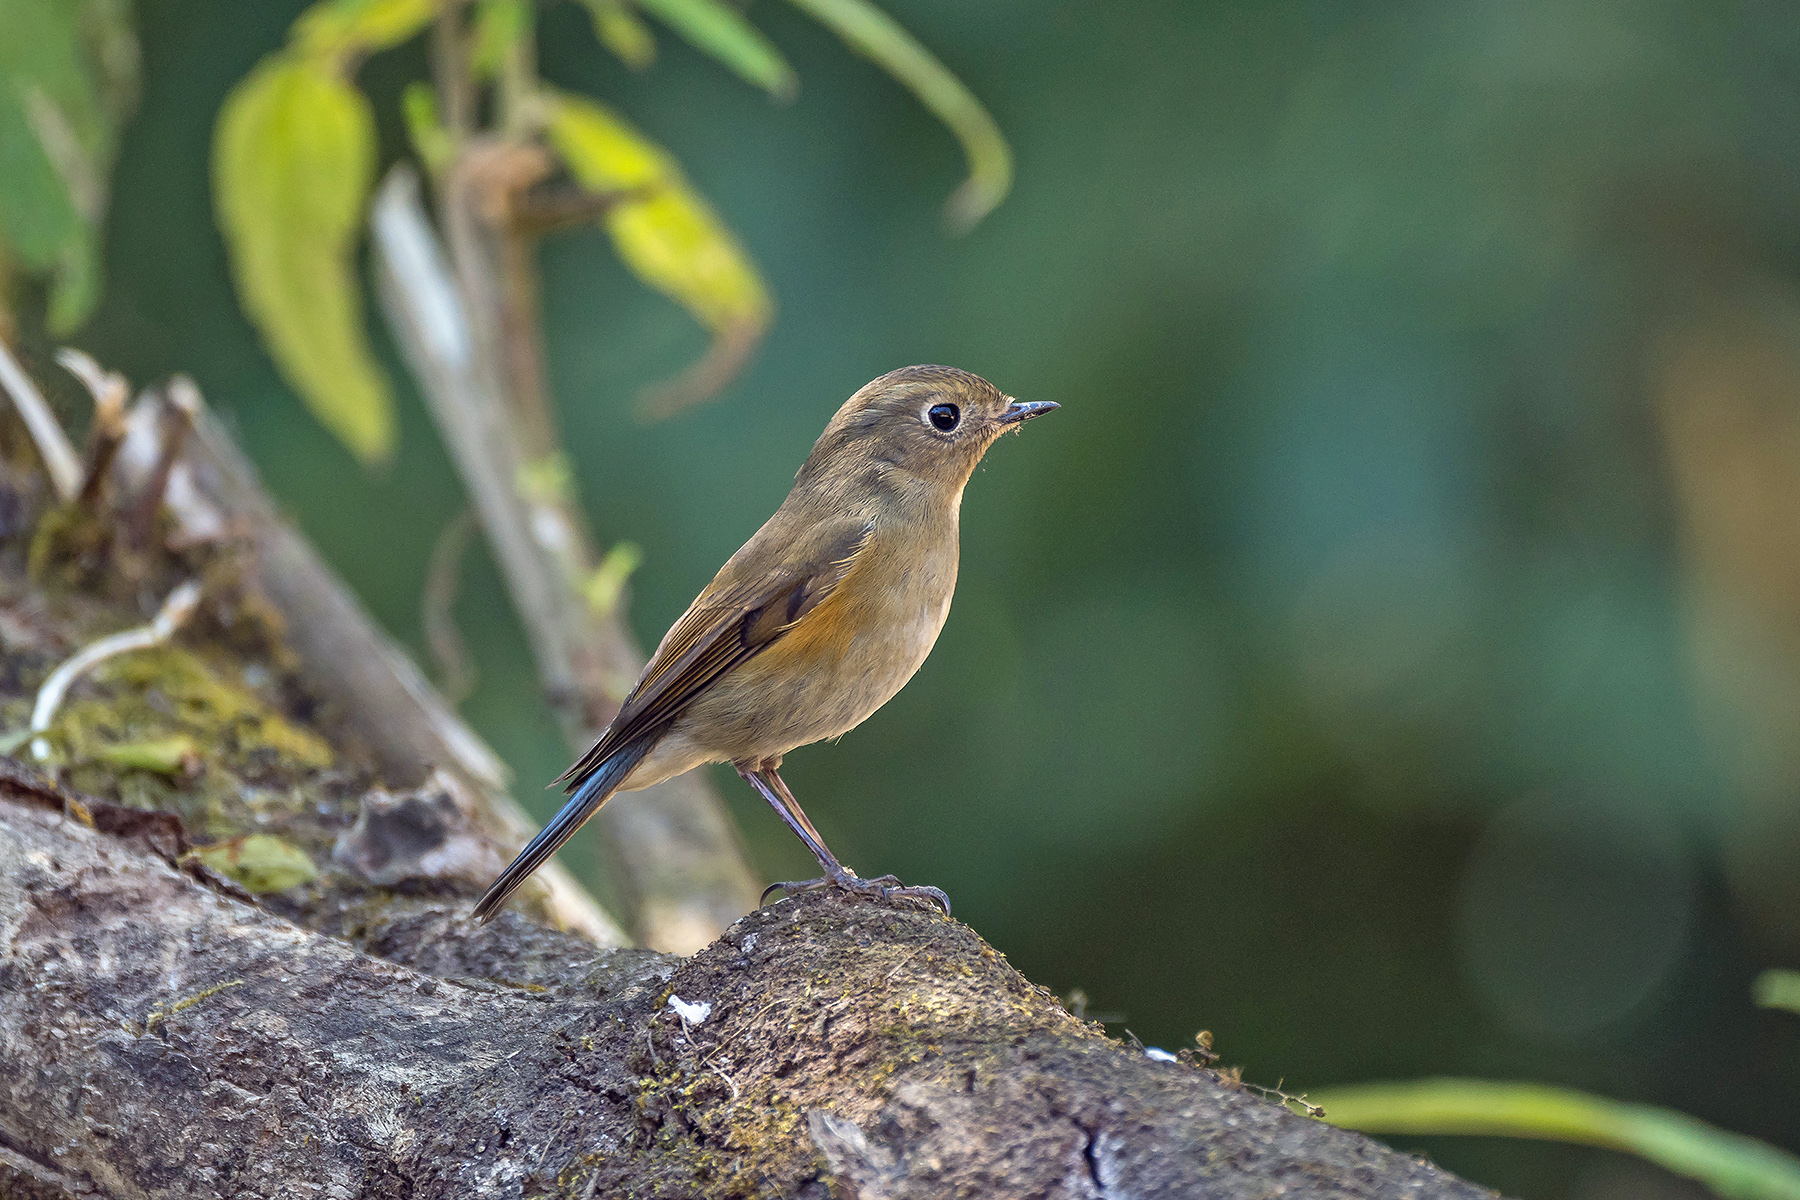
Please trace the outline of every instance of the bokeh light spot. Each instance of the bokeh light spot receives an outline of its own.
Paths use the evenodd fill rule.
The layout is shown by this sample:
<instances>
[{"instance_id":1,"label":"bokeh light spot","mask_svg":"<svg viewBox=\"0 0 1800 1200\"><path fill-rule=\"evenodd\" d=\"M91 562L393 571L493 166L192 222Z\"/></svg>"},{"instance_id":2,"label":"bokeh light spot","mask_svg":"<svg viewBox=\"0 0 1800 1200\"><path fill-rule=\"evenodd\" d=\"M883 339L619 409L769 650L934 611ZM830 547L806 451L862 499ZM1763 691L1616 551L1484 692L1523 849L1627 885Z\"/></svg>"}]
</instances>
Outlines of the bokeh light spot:
<instances>
[{"instance_id":1,"label":"bokeh light spot","mask_svg":"<svg viewBox=\"0 0 1800 1200\"><path fill-rule=\"evenodd\" d=\"M1467 864L1459 890L1458 933L1463 964L1484 1006L1513 1031L1529 1037L1581 1041L1628 1016L1648 999L1680 959L1693 924L1694 880L1690 856L1670 818L1652 805L1628 807L1613 798L1574 792L1527 797L1504 808L1492 819Z\"/></svg>"}]
</instances>

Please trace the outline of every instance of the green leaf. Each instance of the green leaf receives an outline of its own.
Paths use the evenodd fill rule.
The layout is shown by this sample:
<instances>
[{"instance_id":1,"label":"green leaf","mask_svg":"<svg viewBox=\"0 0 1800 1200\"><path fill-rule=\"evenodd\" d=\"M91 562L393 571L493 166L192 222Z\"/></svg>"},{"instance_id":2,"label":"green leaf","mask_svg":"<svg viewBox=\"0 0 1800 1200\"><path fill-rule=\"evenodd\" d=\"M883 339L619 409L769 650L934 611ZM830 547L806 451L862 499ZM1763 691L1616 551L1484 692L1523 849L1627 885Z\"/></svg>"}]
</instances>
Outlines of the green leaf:
<instances>
[{"instance_id":1,"label":"green leaf","mask_svg":"<svg viewBox=\"0 0 1800 1200\"><path fill-rule=\"evenodd\" d=\"M364 329L361 293L352 270L352 257L372 179L376 132L366 99L320 62L277 56L259 66L229 94L215 127L213 162L215 204L241 300L285 378L299 393L318 419L366 464L389 455L394 438L393 407L385 379L370 353Z\"/></svg>"},{"instance_id":2,"label":"green leaf","mask_svg":"<svg viewBox=\"0 0 1800 1200\"><path fill-rule=\"evenodd\" d=\"M490 79L497 75L509 51L522 39L531 34L533 12L526 0L480 0L477 6L470 47L471 71L477 79Z\"/></svg>"},{"instance_id":3,"label":"green leaf","mask_svg":"<svg viewBox=\"0 0 1800 1200\"><path fill-rule=\"evenodd\" d=\"M98 97L105 118L109 124L115 149L119 131L135 109L138 100L141 70L140 51L134 24L131 0L85 0L81 5L81 28L86 60L94 74Z\"/></svg>"},{"instance_id":4,"label":"green leaf","mask_svg":"<svg viewBox=\"0 0 1800 1200\"><path fill-rule=\"evenodd\" d=\"M252 893L278 892L305 884L317 878L318 870L305 852L280 837L264 834L253 835L197 849L194 853L208 867L232 879Z\"/></svg>"},{"instance_id":5,"label":"green leaf","mask_svg":"<svg viewBox=\"0 0 1800 1200\"><path fill-rule=\"evenodd\" d=\"M120 12L107 13L120 6L55 0L0 0L0 77L9 80L25 107L38 141L71 190L76 208L93 217L104 195L104 171L116 141L116 122L124 113L110 111L102 90L108 68L128 72L129 77L114 81L125 100L135 85L135 51L114 54L123 61L111 64L93 61L94 43L82 26L91 9L96 21L127 19L123 30L111 29L107 36L130 38L128 19Z\"/></svg>"},{"instance_id":6,"label":"green leaf","mask_svg":"<svg viewBox=\"0 0 1800 1200\"><path fill-rule=\"evenodd\" d=\"M653 62L655 55L654 37L649 28L620 0L583 0L590 13L597 38L606 48L633 70L644 70Z\"/></svg>"},{"instance_id":7,"label":"green leaf","mask_svg":"<svg viewBox=\"0 0 1800 1200\"><path fill-rule=\"evenodd\" d=\"M1800 1200L1800 1159L1762 1141L1719 1129L1688 1115L1650 1106L1618 1102L1567 1089L1539 1085L1451 1079L1344 1087L1308 1097L1325 1109L1325 1120L1338 1126L1373 1133L1493 1135L1541 1139L1597 1146L1636 1154L1673 1172L1699 1181L1727 1200Z\"/></svg>"},{"instance_id":8,"label":"green leaf","mask_svg":"<svg viewBox=\"0 0 1800 1200\"><path fill-rule=\"evenodd\" d=\"M52 274L48 300L47 327L52 334L61 337L70 335L79 327L97 304L101 288L101 274L96 234L84 225L63 247L61 256Z\"/></svg>"},{"instance_id":9,"label":"green leaf","mask_svg":"<svg viewBox=\"0 0 1800 1200\"><path fill-rule=\"evenodd\" d=\"M438 110L435 89L424 81L412 81L406 85L402 95L402 109L409 137L415 152L428 171L437 176L448 167L455 154L453 139L443 124Z\"/></svg>"},{"instance_id":10,"label":"green leaf","mask_svg":"<svg viewBox=\"0 0 1800 1200\"><path fill-rule=\"evenodd\" d=\"M631 574L640 566L643 560L643 552L637 544L624 540L613 546L589 575L581 590L591 613L600 617L609 616L615 611Z\"/></svg>"},{"instance_id":11,"label":"green leaf","mask_svg":"<svg viewBox=\"0 0 1800 1200\"><path fill-rule=\"evenodd\" d=\"M51 273L51 329L59 335L71 332L90 312L99 294L99 237L119 128L134 102L137 84L137 46L127 3L119 0L0 0L0 239L19 266L36 273Z\"/></svg>"},{"instance_id":12,"label":"green leaf","mask_svg":"<svg viewBox=\"0 0 1800 1200\"><path fill-rule=\"evenodd\" d=\"M661 20L697 48L707 53L751 83L784 100L797 93L798 78L779 50L735 9L717 0L637 0L638 6Z\"/></svg>"},{"instance_id":13,"label":"green leaf","mask_svg":"<svg viewBox=\"0 0 1800 1200\"><path fill-rule=\"evenodd\" d=\"M11 306L15 292L17 267L4 235L0 232L0 339L11 340L16 333L16 316Z\"/></svg>"},{"instance_id":14,"label":"green leaf","mask_svg":"<svg viewBox=\"0 0 1800 1200\"><path fill-rule=\"evenodd\" d=\"M1752 993L1755 1003L1762 1007L1780 1009L1800 1014L1800 971L1784 970L1768 970L1758 976L1752 986Z\"/></svg>"},{"instance_id":15,"label":"green leaf","mask_svg":"<svg viewBox=\"0 0 1800 1200\"><path fill-rule=\"evenodd\" d=\"M593 193L618 197L602 218L622 258L639 278L684 305L698 320L716 332L743 325L766 326L773 304L751 261L706 202L691 190L677 167L665 153L610 110L585 98L560 96L551 104L548 130L552 143L578 183Z\"/></svg>"},{"instance_id":16,"label":"green leaf","mask_svg":"<svg viewBox=\"0 0 1800 1200\"><path fill-rule=\"evenodd\" d=\"M438 0L324 0L306 10L295 22L291 32L291 40L296 50L306 56L335 57L347 54L367 54L399 45L421 32L438 12Z\"/></svg>"},{"instance_id":17,"label":"green leaf","mask_svg":"<svg viewBox=\"0 0 1800 1200\"><path fill-rule=\"evenodd\" d=\"M0 232L25 268L42 272L58 265L65 246L80 235L82 221L67 189L32 128L21 81L13 77L0 77Z\"/></svg>"},{"instance_id":18,"label":"green leaf","mask_svg":"<svg viewBox=\"0 0 1800 1200\"><path fill-rule=\"evenodd\" d=\"M791 0L797 6L839 35L853 50L869 58L906 87L960 139L968 163L969 176L946 203L945 220L953 230L961 232L973 227L999 204L1010 189L1013 171L1011 150L988 111L942 63L887 14L865 0Z\"/></svg>"},{"instance_id":19,"label":"green leaf","mask_svg":"<svg viewBox=\"0 0 1800 1200\"><path fill-rule=\"evenodd\" d=\"M124 768L141 770L169 776L180 776L197 760L199 752L198 746L193 737L185 733L133 742L107 744L98 749L97 758Z\"/></svg>"}]
</instances>

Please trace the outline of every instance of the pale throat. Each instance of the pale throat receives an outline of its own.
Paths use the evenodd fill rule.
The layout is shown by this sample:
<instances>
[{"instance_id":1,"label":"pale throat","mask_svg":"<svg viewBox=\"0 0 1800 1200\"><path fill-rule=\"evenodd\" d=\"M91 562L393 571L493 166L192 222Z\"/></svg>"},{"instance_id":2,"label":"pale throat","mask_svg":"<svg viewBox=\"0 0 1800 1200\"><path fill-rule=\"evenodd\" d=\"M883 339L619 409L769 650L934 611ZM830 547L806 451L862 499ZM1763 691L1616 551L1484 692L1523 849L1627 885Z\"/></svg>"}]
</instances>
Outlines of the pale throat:
<instances>
[{"instance_id":1,"label":"pale throat","mask_svg":"<svg viewBox=\"0 0 1800 1200\"><path fill-rule=\"evenodd\" d=\"M948 491L937 481L908 470L890 467L883 475L882 481L893 499L898 502L900 509L916 519L947 522L952 531L958 527L963 494L969 480L967 476Z\"/></svg>"}]
</instances>

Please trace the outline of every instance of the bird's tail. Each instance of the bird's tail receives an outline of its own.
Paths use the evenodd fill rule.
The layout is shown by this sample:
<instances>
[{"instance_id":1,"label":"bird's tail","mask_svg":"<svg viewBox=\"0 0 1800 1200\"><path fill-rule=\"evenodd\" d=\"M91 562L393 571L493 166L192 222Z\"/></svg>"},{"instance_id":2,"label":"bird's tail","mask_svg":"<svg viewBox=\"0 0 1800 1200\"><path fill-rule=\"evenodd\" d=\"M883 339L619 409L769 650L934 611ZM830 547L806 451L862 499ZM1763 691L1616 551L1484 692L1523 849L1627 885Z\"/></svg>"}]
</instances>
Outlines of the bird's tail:
<instances>
[{"instance_id":1,"label":"bird's tail","mask_svg":"<svg viewBox=\"0 0 1800 1200\"><path fill-rule=\"evenodd\" d=\"M643 738L621 747L578 783L564 806L500 874L474 908L473 916L484 924L502 907L513 892L593 815L615 792L653 747L657 738Z\"/></svg>"}]
</instances>

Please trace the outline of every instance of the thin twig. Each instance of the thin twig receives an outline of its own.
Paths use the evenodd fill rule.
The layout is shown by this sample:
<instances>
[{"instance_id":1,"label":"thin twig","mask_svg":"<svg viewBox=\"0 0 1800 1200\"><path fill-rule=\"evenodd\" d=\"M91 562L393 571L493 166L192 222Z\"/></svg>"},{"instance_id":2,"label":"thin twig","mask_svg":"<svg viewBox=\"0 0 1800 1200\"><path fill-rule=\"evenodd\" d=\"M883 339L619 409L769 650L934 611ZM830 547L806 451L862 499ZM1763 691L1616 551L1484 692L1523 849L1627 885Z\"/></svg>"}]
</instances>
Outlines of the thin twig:
<instances>
[{"instance_id":1,"label":"thin twig","mask_svg":"<svg viewBox=\"0 0 1800 1200\"><path fill-rule=\"evenodd\" d=\"M1270 1087L1249 1083L1241 1084L1247 1089L1258 1093L1264 1098L1288 1108L1297 1106L1306 1116L1316 1119L1323 1119L1327 1113L1322 1106L1310 1102L1304 1092L1297 1095L1288 1093L1283 1090L1284 1079L1279 1079L1277 1085Z\"/></svg>"},{"instance_id":2,"label":"thin twig","mask_svg":"<svg viewBox=\"0 0 1800 1200\"><path fill-rule=\"evenodd\" d=\"M33 737L30 750L37 761L42 762L50 758L51 748L44 737L70 687L85 673L97 664L118 655L159 646L168 640L193 612L202 596L198 581L188 580L172 590L154 619L148 624L102 638L82 649L54 670L39 689L34 706L30 726Z\"/></svg>"},{"instance_id":3,"label":"thin twig","mask_svg":"<svg viewBox=\"0 0 1800 1200\"><path fill-rule=\"evenodd\" d=\"M201 404L198 389L191 379L179 375L171 379L163 394L164 404L160 453L138 498L125 520L125 529L131 544L141 547L149 546L155 530L156 516L163 504L173 470L181 455Z\"/></svg>"},{"instance_id":4,"label":"thin twig","mask_svg":"<svg viewBox=\"0 0 1800 1200\"><path fill-rule=\"evenodd\" d=\"M460 587L460 568L462 559L477 528L473 513L466 507L444 526L433 547L421 603L423 627L427 644L438 664L440 676L439 690L453 707L472 694L475 682L475 670L456 622L453 609Z\"/></svg>"},{"instance_id":5,"label":"thin twig","mask_svg":"<svg viewBox=\"0 0 1800 1200\"><path fill-rule=\"evenodd\" d=\"M67 435L39 391L4 342L0 340L0 385L9 393L35 444L58 496L65 503L76 498L81 489L81 463Z\"/></svg>"},{"instance_id":6,"label":"thin twig","mask_svg":"<svg viewBox=\"0 0 1800 1200\"><path fill-rule=\"evenodd\" d=\"M444 125L454 144L459 146L469 133L474 98L468 75L467 37L464 28L465 0L445 0L433 31L432 69L438 94L439 108Z\"/></svg>"},{"instance_id":7,"label":"thin twig","mask_svg":"<svg viewBox=\"0 0 1800 1200\"><path fill-rule=\"evenodd\" d=\"M90 508L97 505L114 456L126 434L126 405L129 395L129 383L120 372L104 370L91 356L73 348L65 347L56 352L57 362L85 386L93 397L95 410L87 441L79 499L80 503Z\"/></svg>"},{"instance_id":8,"label":"thin twig","mask_svg":"<svg viewBox=\"0 0 1800 1200\"><path fill-rule=\"evenodd\" d=\"M593 224L622 202L647 198L651 191L645 188L633 188L600 194L567 185L530 190L520 195L512 208L511 221L515 232L532 237Z\"/></svg>"},{"instance_id":9,"label":"thin twig","mask_svg":"<svg viewBox=\"0 0 1800 1200\"><path fill-rule=\"evenodd\" d=\"M645 388L638 398L638 415L647 420L662 420L716 395L740 373L754 356L768 327L765 319L753 319L738 322L719 331L701 358L671 378Z\"/></svg>"}]
</instances>

